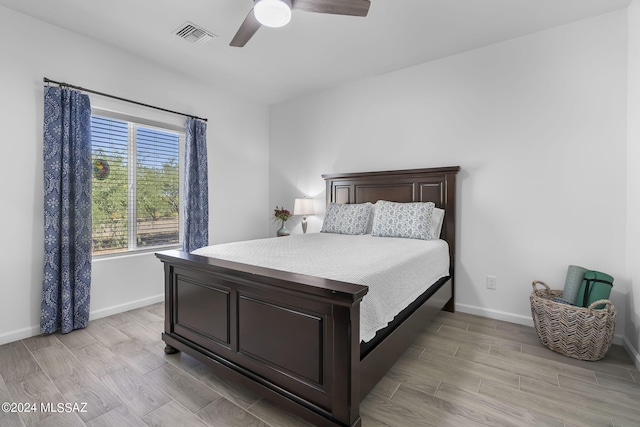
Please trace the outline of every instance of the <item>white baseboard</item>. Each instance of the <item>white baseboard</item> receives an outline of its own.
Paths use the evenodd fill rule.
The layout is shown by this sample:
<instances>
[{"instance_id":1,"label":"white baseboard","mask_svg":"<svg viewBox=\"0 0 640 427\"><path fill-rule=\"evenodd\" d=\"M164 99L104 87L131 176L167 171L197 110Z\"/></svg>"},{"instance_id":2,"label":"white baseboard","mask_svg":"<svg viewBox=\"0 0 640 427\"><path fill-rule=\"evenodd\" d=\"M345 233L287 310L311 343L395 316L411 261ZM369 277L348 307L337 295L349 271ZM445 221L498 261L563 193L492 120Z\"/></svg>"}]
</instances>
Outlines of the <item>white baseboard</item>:
<instances>
[{"instance_id":1,"label":"white baseboard","mask_svg":"<svg viewBox=\"0 0 640 427\"><path fill-rule=\"evenodd\" d=\"M626 337L624 337L623 342L622 344L625 349L632 359L637 369L640 370L640 355L635 349L631 343L630 343Z\"/></svg>"},{"instance_id":2,"label":"white baseboard","mask_svg":"<svg viewBox=\"0 0 640 427\"><path fill-rule=\"evenodd\" d=\"M494 310L463 304L455 304L455 309L465 313L472 314L497 320L500 320L512 323L519 324L534 327L533 321L531 316L524 316L506 312ZM623 345L632 358L634 356L630 351L631 346L623 335L619 335L615 334L612 342L617 345ZM637 367L640 360L637 352L634 349L635 357L634 361Z\"/></svg>"},{"instance_id":3,"label":"white baseboard","mask_svg":"<svg viewBox=\"0 0 640 427\"><path fill-rule=\"evenodd\" d=\"M17 330L4 333L0 336L0 345L9 343L34 336L39 335L40 333L40 325L34 326Z\"/></svg>"},{"instance_id":4,"label":"white baseboard","mask_svg":"<svg viewBox=\"0 0 640 427\"><path fill-rule=\"evenodd\" d=\"M494 310L463 304L455 304L455 310L463 312L489 318L533 327L533 321L531 316L524 316L506 312Z\"/></svg>"},{"instance_id":5,"label":"white baseboard","mask_svg":"<svg viewBox=\"0 0 640 427\"><path fill-rule=\"evenodd\" d=\"M93 311L90 312L90 321L115 314L131 310L153 304L164 301L164 294L158 295L119 305ZM0 345L36 336L40 334L40 325L30 327L8 332L0 335Z\"/></svg>"},{"instance_id":6,"label":"white baseboard","mask_svg":"<svg viewBox=\"0 0 640 427\"><path fill-rule=\"evenodd\" d=\"M155 296L154 296L106 308L94 311L92 310L90 314L90 321L101 318L127 311L164 301L164 294L160 294Z\"/></svg>"}]
</instances>

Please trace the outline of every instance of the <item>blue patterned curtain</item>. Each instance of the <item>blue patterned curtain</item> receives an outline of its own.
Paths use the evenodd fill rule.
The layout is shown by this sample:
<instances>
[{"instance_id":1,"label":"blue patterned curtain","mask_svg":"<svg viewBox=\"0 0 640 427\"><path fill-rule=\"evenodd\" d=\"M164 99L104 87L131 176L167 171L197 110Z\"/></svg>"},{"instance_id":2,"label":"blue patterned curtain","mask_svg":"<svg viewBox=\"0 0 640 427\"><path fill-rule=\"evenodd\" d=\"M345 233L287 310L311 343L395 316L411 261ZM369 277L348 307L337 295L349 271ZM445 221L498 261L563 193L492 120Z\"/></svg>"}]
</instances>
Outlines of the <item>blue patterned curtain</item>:
<instances>
[{"instance_id":1,"label":"blue patterned curtain","mask_svg":"<svg viewBox=\"0 0 640 427\"><path fill-rule=\"evenodd\" d=\"M183 231L183 251L189 252L202 247L208 245L208 176L207 167L206 122L195 118L188 118L186 122L185 176L184 197L185 202L183 216L184 220Z\"/></svg>"},{"instance_id":2,"label":"blue patterned curtain","mask_svg":"<svg viewBox=\"0 0 640 427\"><path fill-rule=\"evenodd\" d=\"M51 333L61 329L63 333L88 326L91 272L91 110L89 97L71 89L46 86L44 92L44 274L41 310L41 333Z\"/></svg>"}]
</instances>

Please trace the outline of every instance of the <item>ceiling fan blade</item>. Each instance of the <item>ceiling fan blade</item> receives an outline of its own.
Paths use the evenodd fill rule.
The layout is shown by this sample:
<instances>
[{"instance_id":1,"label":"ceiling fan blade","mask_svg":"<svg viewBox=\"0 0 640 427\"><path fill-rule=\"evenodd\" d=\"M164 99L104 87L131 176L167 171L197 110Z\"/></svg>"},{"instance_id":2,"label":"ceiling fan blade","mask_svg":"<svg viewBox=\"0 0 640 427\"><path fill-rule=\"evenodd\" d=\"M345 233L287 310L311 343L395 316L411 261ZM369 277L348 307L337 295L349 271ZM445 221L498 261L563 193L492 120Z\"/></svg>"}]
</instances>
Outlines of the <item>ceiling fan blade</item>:
<instances>
[{"instance_id":1,"label":"ceiling fan blade","mask_svg":"<svg viewBox=\"0 0 640 427\"><path fill-rule=\"evenodd\" d=\"M312 12L356 16L367 16L370 5L370 0L293 0L292 8L294 9Z\"/></svg>"},{"instance_id":2,"label":"ceiling fan blade","mask_svg":"<svg viewBox=\"0 0 640 427\"><path fill-rule=\"evenodd\" d=\"M251 10L245 19L237 32L231 42L229 46L239 47L243 47L251 38L261 26L255 17L253 9Z\"/></svg>"}]
</instances>

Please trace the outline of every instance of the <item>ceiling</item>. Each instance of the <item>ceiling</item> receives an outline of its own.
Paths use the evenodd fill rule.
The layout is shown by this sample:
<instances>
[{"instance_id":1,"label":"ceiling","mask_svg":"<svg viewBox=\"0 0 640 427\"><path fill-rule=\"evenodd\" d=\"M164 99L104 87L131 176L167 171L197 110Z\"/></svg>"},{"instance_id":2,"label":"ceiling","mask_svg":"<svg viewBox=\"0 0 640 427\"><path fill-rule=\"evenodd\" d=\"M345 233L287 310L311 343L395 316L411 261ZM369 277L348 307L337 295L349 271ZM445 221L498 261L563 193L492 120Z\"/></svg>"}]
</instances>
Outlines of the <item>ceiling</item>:
<instances>
[{"instance_id":1,"label":"ceiling","mask_svg":"<svg viewBox=\"0 0 640 427\"><path fill-rule=\"evenodd\" d=\"M243 48L230 47L229 43L253 5L253 0L110 0L106 1L70 0L0 0L1 5L76 33L108 44L213 85L222 87L267 104L277 103L349 81L379 74L444 57L567 23L627 7L631 0L372 0L367 18L319 14L294 10L290 25L277 29L262 27ZM219 36L203 44L193 44L173 34L187 20Z\"/></svg>"}]
</instances>

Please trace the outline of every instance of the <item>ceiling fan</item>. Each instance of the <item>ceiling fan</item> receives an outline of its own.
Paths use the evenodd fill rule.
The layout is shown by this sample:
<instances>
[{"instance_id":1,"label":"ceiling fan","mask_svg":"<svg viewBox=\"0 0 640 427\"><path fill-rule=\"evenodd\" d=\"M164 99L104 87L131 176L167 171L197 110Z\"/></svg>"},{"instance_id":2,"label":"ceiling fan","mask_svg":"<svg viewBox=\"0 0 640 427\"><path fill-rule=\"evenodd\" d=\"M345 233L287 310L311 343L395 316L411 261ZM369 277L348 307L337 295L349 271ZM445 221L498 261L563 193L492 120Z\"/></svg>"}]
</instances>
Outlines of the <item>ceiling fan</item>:
<instances>
[{"instance_id":1,"label":"ceiling fan","mask_svg":"<svg viewBox=\"0 0 640 427\"><path fill-rule=\"evenodd\" d=\"M240 47L245 45L262 25L273 27L280 27L286 25L289 21L291 17L291 10L293 9L311 12L355 16L366 16L370 6L370 0L254 0L254 6L247 16L232 40L229 46Z\"/></svg>"}]
</instances>

